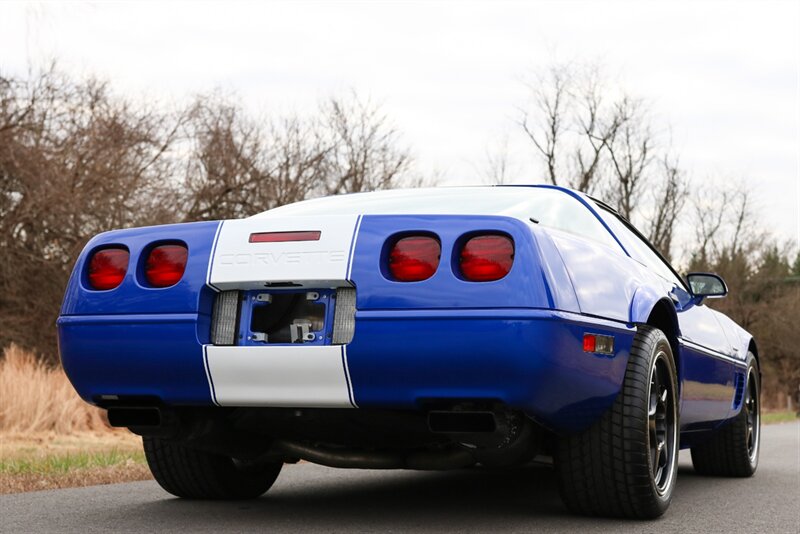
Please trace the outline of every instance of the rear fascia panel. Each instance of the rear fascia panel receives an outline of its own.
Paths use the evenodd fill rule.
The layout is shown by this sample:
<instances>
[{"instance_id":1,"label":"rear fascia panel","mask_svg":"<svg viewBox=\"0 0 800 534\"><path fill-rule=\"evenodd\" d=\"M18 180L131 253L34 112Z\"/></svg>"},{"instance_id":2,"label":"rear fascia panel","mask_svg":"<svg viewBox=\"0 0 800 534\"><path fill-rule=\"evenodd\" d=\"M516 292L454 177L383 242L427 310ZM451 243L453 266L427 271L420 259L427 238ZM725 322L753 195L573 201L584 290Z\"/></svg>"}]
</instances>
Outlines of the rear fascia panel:
<instances>
[{"instance_id":1,"label":"rear fascia panel","mask_svg":"<svg viewBox=\"0 0 800 534\"><path fill-rule=\"evenodd\" d=\"M621 387L635 330L632 326L568 313L542 310L461 310L459 314L443 311L387 311L358 311L355 338L346 351L355 404L360 407L420 409L428 402L475 400L498 401L526 412L550 428L560 432L575 432L586 428L611 406ZM588 332L615 336L615 353L611 357L583 352L583 335Z\"/></svg>"},{"instance_id":2,"label":"rear fascia panel","mask_svg":"<svg viewBox=\"0 0 800 534\"><path fill-rule=\"evenodd\" d=\"M152 396L169 403L207 405L212 402L201 346L209 342L211 309L215 291L206 284L209 262L219 222L200 222L112 231L98 235L89 242L78 259L69 282L58 323L59 349L64 370L78 392L87 402L97 403L100 395ZM182 278L176 285L165 288L148 287L142 272L147 253L153 246L164 242L180 242L186 244L189 252L186 269ZM125 277L118 288L105 291L92 290L86 282L86 262L96 249L111 245L123 245L130 250L130 263Z\"/></svg>"},{"instance_id":3,"label":"rear fascia panel","mask_svg":"<svg viewBox=\"0 0 800 534\"><path fill-rule=\"evenodd\" d=\"M59 340L62 364L74 387L83 399L91 403L99 403L99 395L136 396L153 396L168 404L203 405L213 404L204 362L202 346L197 336L198 324L204 324L203 330L208 328L208 323L194 314L126 315L79 316L63 316L58 320Z\"/></svg>"}]
</instances>

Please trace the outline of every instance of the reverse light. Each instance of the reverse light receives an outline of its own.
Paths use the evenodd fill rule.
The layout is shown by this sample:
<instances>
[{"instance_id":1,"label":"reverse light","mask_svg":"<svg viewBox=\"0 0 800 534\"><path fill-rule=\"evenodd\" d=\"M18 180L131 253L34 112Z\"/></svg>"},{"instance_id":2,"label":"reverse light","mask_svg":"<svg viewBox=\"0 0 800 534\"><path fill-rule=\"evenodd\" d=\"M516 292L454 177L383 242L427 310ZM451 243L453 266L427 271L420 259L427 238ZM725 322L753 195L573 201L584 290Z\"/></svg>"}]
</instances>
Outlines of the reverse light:
<instances>
[{"instance_id":1,"label":"reverse light","mask_svg":"<svg viewBox=\"0 0 800 534\"><path fill-rule=\"evenodd\" d=\"M599 353L609 355L614 355L614 337L605 335L585 333L583 339L583 348L584 352Z\"/></svg>"},{"instance_id":2,"label":"reverse light","mask_svg":"<svg viewBox=\"0 0 800 534\"><path fill-rule=\"evenodd\" d=\"M90 285L93 289L100 290L109 290L118 287L124 278L127 271L129 259L129 250L122 248L105 248L94 253L90 259L87 276Z\"/></svg>"},{"instance_id":3,"label":"reverse light","mask_svg":"<svg viewBox=\"0 0 800 534\"><path fill-rule=\"evenodd\" d=\"M406 282L421 281L430 278L437 270L441 254L441 245L436 238L428 236L408 236L400 239L395 243L390 252L388 262L388 267L392 277L398 281Z\"/></svg>"},{"instance_id":4,"label":"reverse light","mask_svg":"<svg viewBox=\"0 0 800 534\"><path fill-rule=\"evenodd\" d=\"M239 306L239 291L234 290L230 291L223 291L217 294L213 309L212 318L211 343L215 345L235 345L236 339L237 314Z\"/></svg>"},{"instance_id":5,"label":"reverse light","mask_svg":"<svg viewBox=\"0 0 800 534\"><path fill-rule=\"evenodd\" d=\"M184 273L188 256L188 251L185 246L177 244L167 244L155 247L150 252L147 258L144 271L147 281L151 286L160 288L172 286L178 282L182 277Z\"/></svg>"},{"instance_id":6,"label":"reverse light","mask_svg":"<svg viewBox=\"0 0 800 534\"><path fill-rule=\"evenodd\" d=\"M480 235L471 238L464 244L460 256L460 267L463 277L467 280L475 282L482 282L498 280L506 276L512 267L514 258L514 245L511 238L503 235Z\"/></svg>"},{"instance_id":7,"label":"reverse light","mask_svg":"<svg viewBox=\"0 0 800 534\"><path fill-rule=\"evenodd\" d=\"M332 344L337 345L342 345L350 343L354 337L356 304L356 292L354 288L338 288L336 291L336 302L335 306Z\"/></svg>"}]
</instances>

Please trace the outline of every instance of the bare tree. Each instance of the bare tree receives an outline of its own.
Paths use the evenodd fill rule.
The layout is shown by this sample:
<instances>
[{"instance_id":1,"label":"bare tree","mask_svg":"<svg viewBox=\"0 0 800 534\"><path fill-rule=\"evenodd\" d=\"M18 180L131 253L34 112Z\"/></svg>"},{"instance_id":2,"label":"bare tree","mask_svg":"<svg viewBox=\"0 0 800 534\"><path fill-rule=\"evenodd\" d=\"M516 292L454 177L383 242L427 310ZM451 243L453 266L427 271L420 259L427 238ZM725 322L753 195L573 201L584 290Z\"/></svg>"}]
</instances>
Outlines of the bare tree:
<instances>
[{"instance_id":1,"label":"bare tree","mask_svg":"<svg viewBox=\"0 0 800 534\"><path fill-rule=\"evenodd\" d=\"M409 151L399 147L399 135L379 109L353 96L348 100L331 99L323 103L318 117L305 119L295 114L276 119L252 120L242 108L215 94L199 97L192 108L185 130L185 136L192 149L186 169L185 185L190 202L184 211L187 220L241 217L314 196L387 188L399 184L408 174L411 162Z\"/></svg>"},{"instance_id":2,"label":"bare tree","mask_svg":"<svg viewBox=\"0 0 800 534\"><path fill-rule=\"evenodd\" d=\"M709 271L719 273L725 280L730 290L728 298L708 301L708 305L723 312L752 333L758 345L765 390L790 395L795 393L800 385L800 355L792 341L797 317L800 313L800 279L792 275L790 260L794 246L780 246L771 240L760 225L754 209L751 193L743 186L729 183L718 189L709 187L693 195L697 237L689 267L689 271ZM778 400L772 395L773 406Z\"/></svg>"},{"instance_id":3,"label":"bare tree","mask_svg":"<svg viewBox=\"0 0 800 534\"><path fill-rule=\"evenodd\" d=\"M640 203L642 194L648 180L653 160L653 148L654 140L645 114L641 108L642 103L624 96L615 106L614 118L620 125L605 145L610 163L610 175L607 188L620 214L629 220L633 219L634 211Z\"/></svg>"},{"instance_id":4,"label":"bare tree","mask_svg":"<svg viewBox=\"0 0 800 534\"><path fill-rule=\"evenodd\" d=\"M567 177L562 178L559 164L560 152L560 146L566 127L566 115L569 109L571 74L567 66L553 66L544 73L539 75L535 84L529 87L532 93L534 106L534 113L524 110L520 121L520 125L545 162L547 170L547 179L551 184L558 185L566 181Z\"/></svg>"},{"instance_id":5,"label":"bare tree","mask_svg":"<svg viewBox=\"0 0 800 534\"><path fill-rule=\"evenodd\" d=\"M511 165L508 145L509 141L508 136L503 136L497 144L496 150L487 149L486 154L486 165L482 172L486 181L491 184L500 185L504 185L510 183L513 177L512 165Z\"/></svg>"},{"instance_id":6,"label":"bare tree","mask_svg":"<svg viewBox=\"0 0 800 534\"><path fill-rule=\"evenodd\" d=\"M73 261L89 237L110 228L156 223L168 219L168 179L173 165L167 155L176 132L176 120L113 96L105 83L96 80L72 81L50 69L28 80L0 78L0 247L3 257L0 267L0 345L12 340L41 353L55 356L55 338L52 327Z\"/></svg>"},{"instance_id":7,"label":"bare tree","mask_svg":"<svg viewBox=\"0 0 800 534\"><path fill-rule=\"evenodd\" d=\"M555 65L537 77L537 83L531 86L532 107L521 112L520 125L546 169L546 180L552 184L563 185L592 194L600 193L625 217L644 229L656 246L668 257L671 253L673 226L684 204L685 180L668 146L661 146L652 126L651 116L644 102L621 91L616 91L604 84L602 73L598 66ZM658 191L656 195L646 195L646 191Z\"/></svg>"},{"instance_id":8,"label":"bare tree","mask_svg":"<svg viewBox=\"0 0 800 534\"><path fill-rule=\"evenodd\" d=\"M654 189L653 198L654 211L648 220L647 236L651 243L669 259L673 248L674 230L678 221L678 216L683 210L688 194L688 184L677 163L668 157L664 157L661 161L662 176L659 185Z\"/></svg>"},{"instance_id":9,"label":"bare tree","mask_svg":"<svg viewBox=\"0 0 800 534\"><path fill-rule=\"evenodd\" d=\"M409 151L400 146L400 136L378 108L355 97L325 102L319 115L306 118L294 115L265 120L254 120L239 105L216 94L200 97L186 110L169 111L151 103L138 105L113 95L106 83L93 79L73 80L51 69L26 79L0 76L0 266L0 347L13 342L55 360L56 344L53 326L70 272L78 253L93 235L110 229L187 220L231 218L248 215L315 195L391 187L412 177Z\"/></svg>"},{"instance_id":10,"label":"bare tree","mask_svg":"<svg viewBox=\"0 0 800 534\"><path fill-rule=\"evenodd\" d=\"M399 184L409 171L411 160L409 151L401 146L400 135L380 109L368 101L362 101L353 93L348 99L330 98L321 108L321 128L330 138L329 144L330 148L326 162L327 168L324 190L327 194L364 191L389 188Z\"/></svg>"},{"instance_id":11,"label":"bare tree","mask_svg":"<svg viewBox=\"0 0 800 534\"><path fill-rule=\"evenodd\" d=\"M569 173L571 177L571 187L590 193L594 191L603 178L602 174L604 155L612 151L610 146L617 137L619 130L630 123L628 106L618 104L609 106L605 94L606 88L602 81L602 76L598 65L591 65L582 70L581 75L577 76L572 96L575 108L574 127L576 137L574 146L571 150L571 157L574 163ZM622 102L628 104L627 99Z\"/></svg>"},{"instance_id":12,"label":"bare tree","mask_svg":"<svg viewBox=\"0 0 800 534\"><path fill-rule=\"evenodd\" d=\"M324 180L324 161L331 148L319 133L295 116L276 121L254 121L238 106L223 99L218 95L199 97L192 107L183 133L192 150L187 160L184 187L188 192L184 218L188 220L233 218L240 217L306 198L317 185Z\"/></svg>"}]
</instances>

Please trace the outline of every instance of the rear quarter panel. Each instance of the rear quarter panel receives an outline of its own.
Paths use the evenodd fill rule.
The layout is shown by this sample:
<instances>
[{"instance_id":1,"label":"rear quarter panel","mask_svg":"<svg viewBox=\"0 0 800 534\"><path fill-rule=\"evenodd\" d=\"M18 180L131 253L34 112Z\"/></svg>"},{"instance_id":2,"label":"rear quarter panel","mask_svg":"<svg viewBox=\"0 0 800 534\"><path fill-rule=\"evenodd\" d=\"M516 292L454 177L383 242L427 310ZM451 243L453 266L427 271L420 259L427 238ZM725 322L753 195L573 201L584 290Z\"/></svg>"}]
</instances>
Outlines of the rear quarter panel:
<instances>
[{"instance_id":1,"label":"rear quarter panel","mask_svg":"<svg viewBox=\"0 0 800 534\"><path fill-rule=\"evenodd\" d=\"M547 286L540 255L529 226L517 219L497 216L403 215L365 215L361 222L356 242L351 271L351 278L357 289L357 306L358 310L386 309L529 308L549 308L554 306L554 299ZM511 235L515 244L515 258L511 271L503 279L491 282L474 283L463 279L458 268L458 257L461 244L475 233L497 232ZM388 250L396 237L420 232L432 233L440 239L442 253L439 268L430 279L410 283L393 281L386 271Z\"/></svg>"}]
</instances>

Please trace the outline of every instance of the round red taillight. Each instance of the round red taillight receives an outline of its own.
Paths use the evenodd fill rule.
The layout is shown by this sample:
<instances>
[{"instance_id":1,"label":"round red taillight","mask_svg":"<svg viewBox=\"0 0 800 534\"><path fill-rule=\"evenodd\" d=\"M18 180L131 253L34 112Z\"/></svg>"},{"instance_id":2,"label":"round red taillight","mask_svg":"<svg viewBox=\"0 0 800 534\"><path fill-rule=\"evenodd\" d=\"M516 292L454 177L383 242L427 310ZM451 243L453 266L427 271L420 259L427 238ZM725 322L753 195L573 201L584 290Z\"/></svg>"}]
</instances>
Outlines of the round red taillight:
<instances>
[{"instance_id":1,"label":"round red taillight","mask_svg":"<svg viewBox=\"0 0 800 534\"><path fill-rule=\"evenodd\" d=\"M483 235L470 238L462 248L460 258L460 267L462 275L466 280L480 282L499 280L507 275L512 267L514 256L514 244L510 237L500 235Z\"/></svg>"},{"instance_id":2,"label":"round red taillight","mask_svg":"<svg viewBox=\"0 0 800 534\"><path fill-rule=\"evenodd\" d=\"M388 262L388 267L392 277L398 281L406 282L421 281L430 278L437 270L441 254L441 247L439 241L435 238L427 236L408 236L400 239L395 243L390 252Z\"/></svg>"},{"instance_id":3,"label":"round red taillight","mask_svg":"<svg viewBox=\"0 0 800 534\"><path fill-rule=\"evenodd\" d=\"M120 285L126 275L129 259L129 253L127 249L119 248L106 248L95 252L92 256L89 262L87 276L89 284L93 289L100 290L107 290L115 288Z\"/></svg>"},{"instance_id":4,"label":"round red taillight","mask_svg":"<svg viewBox=\"0 0 800 534\"><path fill-rule=\"evenodd\" d=\"M176 244L159 245L152 249L148 255L144 270L147 281L152 287L168 287L177 283L182 277L184 273L188 256L188 251L185 246Z\"/></svg>"}]
</instances>

